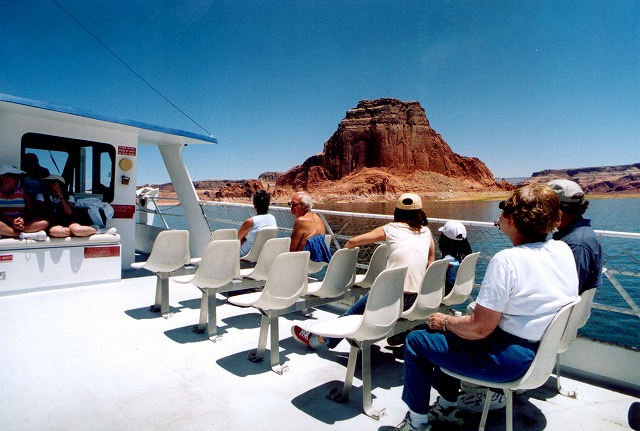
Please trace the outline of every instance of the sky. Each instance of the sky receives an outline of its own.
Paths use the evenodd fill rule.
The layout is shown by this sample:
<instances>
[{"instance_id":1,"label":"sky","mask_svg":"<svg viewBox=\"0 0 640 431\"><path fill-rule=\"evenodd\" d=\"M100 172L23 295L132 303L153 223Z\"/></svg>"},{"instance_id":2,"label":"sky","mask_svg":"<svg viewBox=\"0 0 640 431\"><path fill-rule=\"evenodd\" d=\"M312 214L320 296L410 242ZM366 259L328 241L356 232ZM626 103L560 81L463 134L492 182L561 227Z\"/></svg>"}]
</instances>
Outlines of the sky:
<instances>
[{"instance_id":1,"label":"sky","mask_svg":"<svg viewBox=\"0 0 640 431\"><path fill-rule=\"evenodd\" d=\"M640 0L527 1L347 0L270 1L266 0L0 0L0 93L215 136L218 145L189 145L182 152L193 180L257 178L262 172L288 170L321 151L347 112L361 100L388 97L421 103L431 124L457 154L480 158L497 177L527 177L540 170L640 163ZM138 185L170 181L156 147L144 146L139 151Z\"/></svg>"}]
</instances>

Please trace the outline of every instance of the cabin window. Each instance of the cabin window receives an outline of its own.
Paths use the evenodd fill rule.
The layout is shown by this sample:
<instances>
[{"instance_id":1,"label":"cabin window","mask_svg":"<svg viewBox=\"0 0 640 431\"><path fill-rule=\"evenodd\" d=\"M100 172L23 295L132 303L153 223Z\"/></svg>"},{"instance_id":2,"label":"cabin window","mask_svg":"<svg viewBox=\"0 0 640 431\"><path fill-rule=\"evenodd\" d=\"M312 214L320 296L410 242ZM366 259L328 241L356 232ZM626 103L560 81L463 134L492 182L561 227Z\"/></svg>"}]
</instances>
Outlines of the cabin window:
<instances>
[{"instance_id":1,"label":"cabin window","mask_svg":"<svg viewBox=\"0 0 640 431\"><path fill-rule=\"evenodd\" d=\"M114 195L114 182L115 148L110 144L31 133L27 133L22 137L21 159L24 165L25 155L31 153L36 155L41 166L49 170L51 175L60 175L64 177L69 191L77 196L88 195L96 195L106 202L112 202Z\"/></svg>"}]
</instances>

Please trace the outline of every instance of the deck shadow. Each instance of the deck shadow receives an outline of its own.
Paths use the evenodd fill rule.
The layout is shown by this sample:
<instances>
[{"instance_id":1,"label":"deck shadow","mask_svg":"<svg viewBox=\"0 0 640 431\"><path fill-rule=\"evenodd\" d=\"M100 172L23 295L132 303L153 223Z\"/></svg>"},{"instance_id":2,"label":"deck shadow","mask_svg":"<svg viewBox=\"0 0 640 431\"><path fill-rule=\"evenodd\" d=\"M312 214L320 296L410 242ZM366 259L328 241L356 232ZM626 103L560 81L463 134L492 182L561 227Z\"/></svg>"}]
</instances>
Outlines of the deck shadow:
<instances>
[{"instance_id":1,"label":"deck shadow","mask_svg":"<svg viewBox=\"0 0 640 431\"><path fill-rule=\"evenodd\" d=\"M230 327L238 329L249 329L260 328L261 314L257 313L248 313L244 314L236 315L223 318L221 321L225 323L226 327ZM219 329L223 328L219 326Z\"/></svg>"},{"instance_id":2,"label":"deck shadow","mask_svg":"<svg viewBox=\"0 0 640 431\"><path fill-rule=\"evenodd\" d=\"M196 333L192 331L194 325L180 327L165 331L164 334L171 340L180 344L185 344L201 342L211 342L208 338L206 333Z\"/></svg>"},{"instance_id":3,"label":"deck shadow","mask_svg":"<svg viewBox=\"0 0 640 431\"><path fill-rule=\"evenodd\" d=\"M150 311L151 305L143 307L134 309L126 310L123 312L130 317L137 320L146 320L153 319L162 318L160 311L156 312ZM172 314L180 312L181 308L178 308L170 306L169 311Z\"/></svg>"},{"instance_id":4,"label":"deck shadow","mask_svg":"<svg viewBox=\"0 0 640 431\"><path fill-rule=\"evenodd\" d=\"M292 399L292 405L317 420L326 424L331 425L341 421L345 421L364 414L362 410L362 388L354 386L350 392L349 399L346 403L338 403L326 397L334 387L342 388L343 382L335 380L324 383L301 394Z\"/></svg>"},{"instance_id":5,"label":"deck shadow","mask_svg":"<svg viewBox=\"0 0 640 431\"><path fill-rule=\"evenodd\" d=\"M373 391L377 388L389 389L403 385L403 364L396 359L391 351L382 348L378 345L374 344L371 348L371 363L372 367L371 371L372 385ZM345 367L345 374L348 361L349 352L326 350L322 350L317 352L318 355L326 359L340 364ZM362 380L361 358L361 354L359 354L354 376L357 379ZM300 345L291 339L298 347ZM315 351L309 350L310 353L316 353Z\"/></svg>"},{"instance_id":6,"label":"deck shadow","mask_svg":"<svg viewBox=\"0 0 640 431\"><path fill-rule=\"evenodd\" d=\"M519 395L514 395L513 406L513 430L519 430L524 429L534 431L539 431L544 430L547 426L547 421L545 416L539 408L530 402L530 398L538 399L538 396L530 396L528 392L536 392L535 388ZM490 411L487 420L486 429L492 429L503 430L506 426L506 422L505 409ZM474 431L478 429L479 424L481 417L481 413L461 413L465 423L456 429L460 431ZM433 431L448 430L452 428L440 423L436 423L433 427Z\"/></svg>"},{"instance_id":7,"label":"deck shadow","mask_svg":"<svg viewBox=\"0 0 640 431\"><path fill-rule=\"evenodd\" d=\"M200 308L201 302L201 298L194 298L192 299L179 301L179 304L181 304L182 308L197 310L201 309ZM225 303L225 301L216 299L216 305L219 306Z\"/></svg>"},{"instance_id":8,"label":"deck shadow","mask_svg":"<svg viewBox=\"0 0 640 431\"><path fill-rule=\"evenodd\" d=\"M251 349L240 352L218 359L216 362L219 366L235 376L241 377L245 377L267 373L274 372L271 370L269 356L270 352L267 348L263 360L259 362L253 362L248 359L249 354L256 349ZM281 351L281 356L284 365L288 360Z\"/></svg>"}]
</instances>

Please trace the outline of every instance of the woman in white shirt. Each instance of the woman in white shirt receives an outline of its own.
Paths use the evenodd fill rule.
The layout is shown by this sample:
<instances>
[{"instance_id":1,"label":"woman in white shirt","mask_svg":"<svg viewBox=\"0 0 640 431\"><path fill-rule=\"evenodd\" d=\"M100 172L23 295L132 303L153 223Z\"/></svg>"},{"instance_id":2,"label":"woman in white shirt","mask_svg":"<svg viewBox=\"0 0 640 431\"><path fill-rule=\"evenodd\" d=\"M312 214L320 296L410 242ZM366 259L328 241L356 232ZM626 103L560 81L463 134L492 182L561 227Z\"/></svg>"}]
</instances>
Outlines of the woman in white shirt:
<instances>
[{"instance_id":1,"label":"woman in white shirt","mask_svg":"<svg viewBox=\"0 0 640 431\"><path fill-rule=\"evenodd\" d=\"M405 193L397 200L394 212L394 221L364 234L353 237L345 244L344 248L352 248L385 240L390 247L389 257L385 269L408 266L404 287L404 310L408 309L416 300L427 266L435 260L435 245L431 232L427 226L428 220L422 208L421 198L417 194ZM342 339L325 338L310 333L297 326L292 326L292 334L294 339L311 348L316 348L323 345L333 349ZM368 294L366 294L346 311L342 316L364 313Z\"/></svg>"},{"instance_id":2,"label":"woman in white shirt","mask_svg":"<svg viewBox=\"0 0 640 431\"><path fill-rule=\"evenodd\" d=\"M551 320L562 307L578 298L578 281L575 263L571 250L565 243L545 238L560 222L560 202L552 189L543 184L531 184L517 189L498 206L503 210L498 221L498 226L510 239L514 247L498 252L489 263L476 301L477 305L470 316L455 317L437 312L428 318L429 330L417 330L408 335L405 345L405 382L402 398L409 407L409 411L397 430L431 430L430 422L436 421L461 424L462 419L457 408L457 399L460 381L438 370L442 366L467 376L498 382L511 381L523 375L529 367L536 353L539 341ZM433 406L429 406L429 394L433 386L441 395Z\"/></svg>"}]
</instances>

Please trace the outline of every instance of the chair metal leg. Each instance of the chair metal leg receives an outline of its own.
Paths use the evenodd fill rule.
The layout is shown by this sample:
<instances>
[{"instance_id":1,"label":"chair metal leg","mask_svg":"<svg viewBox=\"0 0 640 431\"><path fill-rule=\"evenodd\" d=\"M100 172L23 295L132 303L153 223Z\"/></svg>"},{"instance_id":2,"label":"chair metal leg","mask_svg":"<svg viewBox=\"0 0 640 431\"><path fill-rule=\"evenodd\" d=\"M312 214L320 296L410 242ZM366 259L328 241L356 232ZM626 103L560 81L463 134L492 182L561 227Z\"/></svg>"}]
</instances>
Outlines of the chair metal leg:
<instances>
[{"instance_id":1,"label":"chair metal leg","mask_svg":"<svg viewBox=\"0 0 640 431\"><path fill-rule=\"evenodd\" d=\"M169 273L156 273L157 278L156 283L155 303L150 309L151 311L156 312L160 311L162 316L162 317L166 318L170 317L169 308Z\"/></svg>"},{"instance_id":2,"label":"chair metal leg","mask_svg":"<svg viewBox=\"0 0 640 431\"><path fill-rule=\"evenodd\" d=\"M478 430L480 431L484 431L486 424L487 419L492 395L492 391L488 388L486 388L485 399L485 400L481 417Z\"/></svg>"},{"instance_id":3,"label":"chair metal leg","mask_svg":"<svg viewBox=\"0 0 640 431\"><path fill-rule=\"evenodd\" d=\"M279 348L279 314L270 311L270 351L271 367L273 371L280 375L281 375L288 371L289 367L286 365L281 365L281 362Z\"/></svg>"},{"instance_id":4,"label":"chair metal leg","mask_svg":"<svg viewBox=\"0 0 640 431\"><path fill-rule=\"evenodd\" d=\"M218 334L217 321L216 298L216 293L215 289L206 289L206 309L208 317L207 329L208 333L208 337L213 343L219 340L223 337Z\"/></svg>"},{"instance_id":5,"label":"chair metal leg","mask_svg":"<svg viewBox=\"0 0 640 431\"><path fill-rule=\"evenodd\" d=\"M366 414L376 420L378 420L385 414L385 409L376 410L372 406L372 392L371 369L371 342L367 341L364 341L361 349L362 351L362 379L363 385L362 390L363 404L363 408Z\"/></svg>"},{"instance_id":6,"label":"chair metal leg","mask_svg":"<svg viewBox=\"0 0 640 431\"><path fill-rule=\"evenodd\" d=\"M576 399L578 398L577 390L570 391L572 390L567 390L563 389L561 384L560 361L560 354L557 355L556 364L556 377L557 389L558 393L564 396Z\"/></svg>"},{"instance_id":7,"label":"chair metal leg","mask_svg":"<svg viewBox=\"0 0 640 431\"><path fill-rule=\"evenodd\" d=\"M204 332L207 330L208 308L208 302L207 298L206 289L200 289L202 293L200 304L200 310L199 323L193 326L192 331L199 334Z\"/></svg>"},{"instance_id":8,"label":"chair metal leg","mask_svg":"<svg viewBox=\"0 0 640 431\"><path fill-rule=\"evenodd\" d=\"M351 390L357 362L358 354L360 350L360 346L354 341L348 340L351 346L349 354L346 375L341 393L339 387L332 388L327 396L327 398L340 403L347 403L349 396Z\"/></svg>"},{"instance_id":9,"label":"chair metal leg","mask_svg":"<svg viewBox=\"0 0 640 431\"><path fill-rule=\"evenodd\" d=\"M513 431L513 396L514 392L509 389L504 389L505 394L506 398L506 431Z\"/></svg>"},{"instance_id":10,"label":"chair metal leg","mask_svg":"<svg viewBox=\"0 0 640 431\"><path fill-rule=\"evenodd\" d=\"M150 307L150 311L155 312L159 312L161 307L161 293L162 291L160 275L156 273L156 287L154 304Z\"/></svg>"},{"instance_id":11,"label":"chair metal leg","mask_svg":"<svg viewBox=\"0 0 640 431\"><path fill-rule=\"evenodd\" d=\"M267 339L269 327L269 318L266 314L262 314L261 319L261 325L258 346L256 350L250 353L248 359L253 362L259 362L263 360L266 349Z\"/></svg>"}]
</instances>

